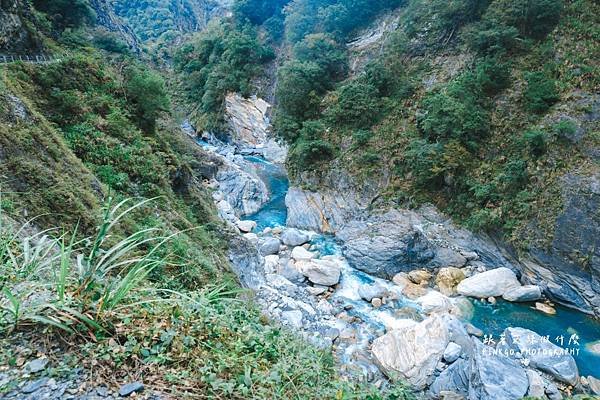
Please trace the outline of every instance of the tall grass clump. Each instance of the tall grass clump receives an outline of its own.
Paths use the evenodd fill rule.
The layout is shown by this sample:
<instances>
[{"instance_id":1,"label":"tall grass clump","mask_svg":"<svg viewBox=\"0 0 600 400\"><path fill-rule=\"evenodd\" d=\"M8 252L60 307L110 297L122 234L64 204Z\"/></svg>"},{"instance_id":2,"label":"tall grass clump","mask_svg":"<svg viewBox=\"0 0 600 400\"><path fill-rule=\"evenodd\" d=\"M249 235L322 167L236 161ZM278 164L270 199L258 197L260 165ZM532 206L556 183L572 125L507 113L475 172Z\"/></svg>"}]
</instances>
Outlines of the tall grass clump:
<instances>
[{"instance_id":1,"label":"tall grass clump","mask_svg":"<svg viewBox=\"0 0 600 400\"><path fill-rule=\"evenodd\" d=\"M164 267L170 263L168 254L157 255L164 245L176 235L166 234L158 228L147 228L138 230L123 238L112 235L113 229L127 216L151 200L134 203L129 198L113 206L107 205L95 236L77 240L77 229L67 234L61 234L54 228L30 234L32 220L18 228L6 224L0 225L0 274L2 278L0 290L0 332L9 332L22 327L39 324L49 325L71 332L84 329L99 332L110 330L110 319L116 314L123 311L136 297L147 277L155 268Z\"/></svg>"}]
</instances>

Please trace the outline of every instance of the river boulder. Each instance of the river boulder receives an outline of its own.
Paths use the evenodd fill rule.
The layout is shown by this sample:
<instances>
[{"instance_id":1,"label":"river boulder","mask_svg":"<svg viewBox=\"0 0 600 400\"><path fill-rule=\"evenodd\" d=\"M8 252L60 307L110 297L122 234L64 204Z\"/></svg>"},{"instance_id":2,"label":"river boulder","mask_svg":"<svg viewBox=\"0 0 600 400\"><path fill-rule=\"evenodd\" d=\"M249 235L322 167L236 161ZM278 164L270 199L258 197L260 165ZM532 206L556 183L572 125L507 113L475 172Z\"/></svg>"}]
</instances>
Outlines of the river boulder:
<instances>
[{"instance_id":1,"label":"river boulder","mask_svg":"<svg viewBox=\"0 0 600 400\"><path fill-rule=\"evenodd\" d=\"M433 290L432 290L423 296L418 298L416 301L421 307L421 309L425 314L429 314L437 312L446 312L450 309L452 305L449 298L438 292Z\"/></svg>"},{"instance_id":2,"label":"river boulder","mask_svg":"<svg viewBox=\"0 0 600 400\"><path fill-rule=\"evenodd\" d=\"M578 369L574 359L566 350L543 338L536 333L530 330L516 327L518 328L507 328L504 332L505 341L498 344L497 348L508 354L519 353L521 357L529 360L529 366L547 373L556 379L571 385L575 385L579 379Z\"/></svg>"},{"instance_id":3,"label":"river boulder","mask_svg":"<svg viewBox=\"0 0 600 400\"><path fill-rule=\"evenodd\" d=\"M465 296L481 298L485 298L501 296L510 289L521 287L514 272L508 268L504 267L499 268L483 272L461 281L457 286L457 292Z\"/></svg>"},{"instance_id":4,"label":"river boulder","mask_svg":"<svg viewBox=\"0 0 600 400\"><path fill-rule=\"evenodd\" d=\"M539 286L533 285L524 285L526 286L512 288L506 291L503 295L503 299L508 301L515 302L529 302L539 300L541 297L541 290Z\"/></svg>"},{"instance_id":5,"label":"river boulder","mask_svg":"<svg viewBox=\"0 0 600 400\"><path fill-rule=\"evenodd\" d=\"M443 357L444 361L448 363L452 363L457 360L460 356L462 351L462 347L456 343L454 342L449 342L445 350L444 349Z\"/></svg>"},{"instance_id":6,"label":"river boulder","mask_svg":"<svg viewBox=\"0 0 600 400\"><path fill-rule=\"evenodd\" d=\"M448 333L442 317L434 316L416 324L396 329L378 338L373 342L372 351L375 361L383 372L392 379L404 379L417 389L424 389L430 381L435 370L442 357L448 343Z\"/></svg>"},{"instance_id":7,"label":"river boulder","mask_svg":"<svg viewBox=\"0 0 600 400\"><path fill-rule=\"evenodd\" d=\"M318 285L329 286L335 285L339 282L341 274L341 268L335 261L329 260L316 259L312 260L304 260L296 262L296 266L301 273L313 283Z\"/></svg>"},{"instance_id":8,"label":"river boulder","mask_svg":"<svg viewBox=\"0 0 600 400\"><path fill-rule=\"evenodd\" d=\"M441 268L438 273L436 277L435 282L440 292L445 295L450 296L457 294L456 287L460 282L466 278L464 273L461 269L454 267L448 267L446 268Z\"/></svg>"},{"instance_id":9,"label":"river boulder","mask_svg":"<svg viewBox=\"0 0 600 400\"><path fill-rule=\"evenodd\" d=\"M440 398L443 393L451 392L463 399L468 395L470 376L470 361L465 359L459 359L443 370L430 387L429 390L433 398Z\"/></svg>"},{"instance_id":10,"label":"river boulder","mask_svg":"<svg viewBox=\"0 0 600 400\"><path fill-rule=\"evenodd\" d=\"M523 398L527 392L529 385L529 381L526 372L517 361L498 353L494 351L494 348L485 345L476 339L473 339L474 348L474 352L471 358L469 391L468 398L482 400L518 400Z\"/></svg>"},{"instance_id":11,"label":"river boulder","mask_svg":"<svg viewBox=\"0 0 600 400\"><path fill-rule=\"evenodd\" d=\"M297 246L292 250L291 255L292 258L297 261L306 260L310 260L316 257L316 254L307 250L303 247L301 246Z\"/></svg>"},{"instance_id":12,"label":"river boulder","mask_svg":"<svg viewBox=\"0 0 600 400\"><path fill-rule=\"evenodd\" d=\"M254 221L246 220L239 220L241 221L237 221L236 225L240 231L244 233L248 233L252 231L257 225L258 224Z\"/></svg>"},{"instance_id":13,"label":"river boulder","mask_svg":"<svg viewBox=\"0 0 600 400\"><path fill-rule=\"evenodd\" d=\"M386 295L387 289L379 284L372 284L370 285L367 284L359 286L358 291L359 296L365 301L370 302L375 298L382 298Z\"/></svg>"},{"instance_id":14,"label":"river boulder","mask_svg":"<svg viewBox=\"0 0 600 400\"><path fill-rule=\"evenodd\" d=\"M280 249L281 242L278 238L270 237L272 238L267 238L262 245L261 244L260 251L261 255L265 256L278 254Z\"/></svg>"},{"instance_id":15,"label":"river boulder","mask_svg":"<svg viewBox=\"0 0 600 400\"><path fill-rule=\"evenodd\" d=\"M300 246L308 242L310 239L309 235L300 231L296 229L291 228L285 230L282 235L281 238L284 244L290 246Z\"/></svg>"},{"instance_id":16,"label":"river boulder","mask_svg":"<svg viewBox=\"0 0 600 400\"><path fill-rule=\"evenodd\" d=\"M403 271L407 272L416 268L427 266L429 261L435 256L434 251L426 237L417 227L419 221L415 214L409 211L391 210L384 214L376 214L371 216L368 221L352 221L344 226L337 236L344 242L343 253L352 267L382 278L390 279L399 272Z\"/></svg>"}]
</instances>

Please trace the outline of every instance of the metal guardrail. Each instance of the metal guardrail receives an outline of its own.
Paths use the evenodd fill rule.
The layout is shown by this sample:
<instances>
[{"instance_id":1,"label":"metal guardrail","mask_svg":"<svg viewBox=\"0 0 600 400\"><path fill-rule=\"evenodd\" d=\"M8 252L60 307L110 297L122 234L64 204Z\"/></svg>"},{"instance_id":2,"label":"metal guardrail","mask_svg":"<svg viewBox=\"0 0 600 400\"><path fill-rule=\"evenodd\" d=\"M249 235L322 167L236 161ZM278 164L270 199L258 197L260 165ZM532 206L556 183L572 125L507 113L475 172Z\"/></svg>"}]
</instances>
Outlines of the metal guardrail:
<instances>
[{"instance_id":1,"label":"metal guardrail","mask_svg":"<svg viewBox=\"0 0 600 400\"><path fill-rule=\"evenodd\" d=\"M60 62L63 58L60 56L55 56L47 55L41 54L43 55L0 55L0 64L7 64L17 62L21 62L39 64Z\"/></svg>"}]
</instances>

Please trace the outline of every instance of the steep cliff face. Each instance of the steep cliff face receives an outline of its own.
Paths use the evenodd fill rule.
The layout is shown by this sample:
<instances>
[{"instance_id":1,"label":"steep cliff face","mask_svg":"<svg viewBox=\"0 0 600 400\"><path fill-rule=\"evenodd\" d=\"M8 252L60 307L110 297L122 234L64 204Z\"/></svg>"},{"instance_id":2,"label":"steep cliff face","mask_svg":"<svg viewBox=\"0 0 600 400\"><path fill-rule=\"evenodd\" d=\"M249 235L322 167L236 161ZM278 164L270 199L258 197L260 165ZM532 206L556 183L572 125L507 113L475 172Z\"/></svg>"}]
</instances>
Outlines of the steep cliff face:
<instances>
[{"instance_id":1,"label":"steep cliff face","mask_svg":"<svg viewBox=\"0 0 600 400\"><path fill-rule=\"evenodd\" d=\"M105 0L90 0L90 4L96 13L97 19L97 24L112 32L117 33L121 39L125 41L131 49L134 49L137 53L139 50L139 40L131 27L126 24L117 16L109 3Z\"/></svg>"},{"instance_id":2,"label":"steep cliff face","mask_svg":"<svg viewBox=\"0 0 600 400\"><path fill-rule=\"evenodd\" d=\"M27 22L27 17L30 12L28 1L18 0L0 0L0 54L23 54L38 50L40 47L39 39L35 32L31 29Z\"/></svg>"},{"instance_id":3,"label":"steep cliff face","mask_svg":"<svg viewBox=\"0 0 600 400\"><path fill-rule=\"evenodd\" d=\"M230 1L202 0L180 0L158 1L142 1L136 0L132 1L116 0L111 4L115 12L124 19L142 41L154 41L161 38L171 41L178 35L199 31L205 28L209 21L213 18L229 14Z\"/></svg>"}]
</instances>

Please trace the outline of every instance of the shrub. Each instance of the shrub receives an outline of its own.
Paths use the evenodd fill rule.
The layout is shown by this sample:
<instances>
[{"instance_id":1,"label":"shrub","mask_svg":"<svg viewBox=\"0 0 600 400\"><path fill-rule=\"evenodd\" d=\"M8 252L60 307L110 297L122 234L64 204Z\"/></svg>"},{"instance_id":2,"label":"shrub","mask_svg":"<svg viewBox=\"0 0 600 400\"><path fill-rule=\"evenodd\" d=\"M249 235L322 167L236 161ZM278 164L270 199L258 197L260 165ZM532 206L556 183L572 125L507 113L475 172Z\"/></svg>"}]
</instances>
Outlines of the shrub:
<instances>
[{"instance_id":1,"label":"shrub","mask_svg":"<svg viewBox=\"0 0 600 400\"><path fill-rule=\"evenodd\" d=\"M123 41L115 34L107 31L103 31L96 34L94 38L94 42L98 48L114 53L125 54L129 54L129 46Z\"/></svg>"},{"instance_id":2,"label":"shrub","mask_svg":"<svg viewBox=\"0 0 600 400\"><path fill-rule=\"evenodd\" d=\"M333 158L335 151L331 144L321 139L315 140L307 140L299 139L294 145L290 153L290 162L302 170L308 170L313 168L315 164L327 161Z\"/></svg>"},{"instance_id":3,"label":"shrub","mask_svg":"<svg viewBox=\"0 0 600 400\"><path fill-rule=\"evenodd\" d=\"M539 157L546 152L546 135L544 132L536 130L532 130L526 132L523 137L529 149L529 152L535 157Z\"/></svg>"},{"instance_id":4,"label":"shrub","mask_svg":"<svg viewBox=\"0 0 600 400\"><path fill-rule=\"evenodd\" d=\"M494 55L512 51L518 48L518 39L519 31L514 27L505 25L496 21L485 20L474 25L465 33L466 41L470 48L481 54L488 55Z\"/></svg>"},{"instance_id":5,"label":"shrub","mask_svg":"<svg viewBox=\"0 0 600 400\"><path fill-rule=\"evenodd\" d=\"M360 129L355 131L354 131L352 136L354 144L357 146L363 146L367 144L371 138L373 133L369 130L364 129Z\"/></svg>"},{"instance_id":6,"label":"shrub","mask_svg":"<svg viewBox=\"0 0 600 400\"><path fill-rule=\"evenodd\" d=\"M510 79L511 73L509 64L502 62L496 58L487 58L476 65L475 76L478 85L485 94L492 96L497 94L510 85Z\"/></svg>"},{"instance_id":7,"label":"shrub","mask_svg":"<svg viewBox=\"0 0 600 400\"><path fill-rule=\"evenodd\" d=\"M496 178L502 191L508 194L514 193L518 191L528 183L527 163L523 160L517 159L515 160L511 160L506 163L501 173Z\"/></svg>"},{"instance_id":8,"label":"shrub","mask_svg":"<svg viewBox=\"0 0 600 400\"><path fill-rule=\"evenodd\" d=\"M566 119L559 122L552 127L554 131L560 138L572 140L576 136L577 132L577 125L571 120Z\"/></svg>"},{"instance_id":9,"label":"shrub","mask_svg":"<svg viewBox=\"0 0 600 400\"><path fill-rule=\"evenodd\" d=\"M425 137L433 141L452 139L458 140L472 148L476 146L477 141L487 135L489 130L489 114L482 106L480 102L481 94L473 90L473 82L458 80L448 85L445 89L429 95L423 100L418 118L418 125Z\"/></svg>"},{"instance_id":10,"label":"shrub","mask_svg":"<svg viewBox=\"0 0 600 400\"><path fill-rule=\"evenodd\" d=\"M560 99L557 88L556 83L553 79L547 77L545 73L541 72L534 72L532 73L526 73L525 78L527 83L527 87L524 95L526 103L527 109L531 112L539 114L545 113L548 109Z\"/></svg>"},{"instance_id":11,"label":"shrub","mask_svg":"<svg viewBox=\"0 0 600 400\"><path fill-rule=\"evenodd\" d=\"M560 19L563 7L563 0L496 0L491 5L485 18L497 20L504 24L517 28L521 35L535 39L543 39L548 33L552 31Z\"/></svg>"},{"instance_id":12,"label":"shrub","mask_svg":"<svg viewBox=\"0 0 600 400\"><path fill-rule=\"evenodd\" d=\"M128 97L133 103L135 107L134 111L140 126L143 130L150 132L154 131L157 117L160 112L167 111L170 105L166 92L165 83L161 76L146 69L140 69L131 67L127 72L127 81L125 85L125 89Z\"/></svg>"},{"instance_id":13,"label":"shrub","mask_svg":"<svg viewBox=\"0 0 600 400\"><path fill-rule=\"evenodd\" d=\"M366 152L360 156L360 162L365 165L370 166L374 165L380 161L381 159L379 155L378 154L371 151Z\"/></svg>"},{"instance_id":14,"label":"shrub","mask_svg":"<svg viewBox=\"0 0 600 400\"><path fill-rule=\"evenodd\" d=\"M428 188L431 186L438 187L443 184L443 173L442 160L443 146L438 143L431 143L422 139L417 139L410 142L405 153L406 163L414 178L416 184L421 187Z\"/></svg>"},{"instance_id":15,"label":"shrub","mask_svg":"<svg viewBox=\"0 0 600 400\"><path fill-rule=\"evenodd\" d=\"M399 77L394 77L388 69L380 62L372 62L367 65L362 79L365 83L372 86L377 89L377 90L381 96L388 96L391 92L392 86Z\"/></svg>"},{"instance_id":16,"label":"shrub","mask_svg":"<svg viewBox=\"0 0 600 400\"><path fill-rule=\"evenodd\" d=\"M379 94L376 88L368 84L362 83L359 81L354 81L341 87L338 93L338 97L337 101L327 112L328 116L336 123L356 128L367 128L374 124L377 119L380 112L381 103L379 98Z\"/></svg>"}]
</instances>

